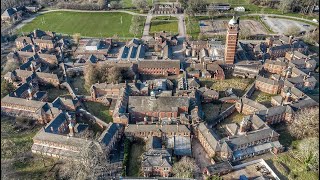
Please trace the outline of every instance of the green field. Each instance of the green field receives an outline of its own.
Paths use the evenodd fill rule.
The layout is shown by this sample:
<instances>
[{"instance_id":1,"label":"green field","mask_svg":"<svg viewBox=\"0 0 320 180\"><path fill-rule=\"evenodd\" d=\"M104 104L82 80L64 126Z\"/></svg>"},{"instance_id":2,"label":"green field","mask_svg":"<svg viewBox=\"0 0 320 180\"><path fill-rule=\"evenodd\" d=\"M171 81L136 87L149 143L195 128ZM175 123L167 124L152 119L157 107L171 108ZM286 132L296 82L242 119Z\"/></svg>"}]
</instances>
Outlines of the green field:
<instances>
[{"instance_id":1,"label":"green field","mask_svg":"<svg viewBox=\"0 0 320 180\"><path fill-rule=\"evenodd\" d=\"M106 122L107 123L112 122L112 117L109 113L109 107L106 106L101 103L95 102L91 102L87 101L89 102L84 102L84 104L89 112L100 119Z\"/></svg>"},{"instance_id":2,"label":"green field","mask_svg":"<svg viewBox=\"0 0 320 180\"><path fill-rule=\"evenodd\" d=\"M164 31L174 33L178 33L178 19L174 17L165 16L163 17L157 17L152 19L151 22L150 33L156 33L154 32Z\"/></svg>"},{"instance_id":3,"label":"green field","mask_svg":"<svg viewBox=\"0 0 320 180\"><path fill-rule=\"evenodd\" d=\"M18 31L27 33L35 29L39 29L57 32L57 33L70 34L79 33L83 36L92 37L110 37L114 35L124 38L131 38L135 36L129 32L129 30L131 23L132 15L126 13L122 13L114 12L113 13L103 12L90 13L84 12L64 12L60 11L58 12L52 12L40 15L32 21L24 26ZM142 29L140 34L137 35L142 36ZM122 23L120 22L122 18Z\"/></svg>"},{"instance_id":4,"label":"green field","mask_svg":"<svg viewBox=\"0 0 320 180\"><path fill-rule=\"evenodd\" d=\"M127 176L131 177L135 177L142 176L140 169L141 167L141 157L144 151L145 151L144 148L145 145L143 141L141 140L137 141L134 141L131 146L129 156L129 160L127 170Z\"/></svg>"}]
</instances>

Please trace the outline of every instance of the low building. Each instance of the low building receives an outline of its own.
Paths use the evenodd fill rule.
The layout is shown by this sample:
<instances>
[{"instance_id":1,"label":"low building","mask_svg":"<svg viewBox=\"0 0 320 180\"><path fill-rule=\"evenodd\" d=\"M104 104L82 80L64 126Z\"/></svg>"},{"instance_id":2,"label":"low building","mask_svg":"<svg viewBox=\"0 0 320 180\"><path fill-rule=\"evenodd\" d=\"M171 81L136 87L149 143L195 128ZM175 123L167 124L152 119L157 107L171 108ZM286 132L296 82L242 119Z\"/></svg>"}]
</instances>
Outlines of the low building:
<instances>
[{"instance_id":1,"label":"low building","mask_svg":"<svg viewBox=\"0 0 320 180\"><path fill-rule=\"evenodd\" d=\"M132 40L128 42L125 46L121 48L119 54L118 59L124 61L137 61L144 60L145 57L146 47L143 43L142 45L138 39L132 39Z\"/></svg>"},{"instance_id":2,"label":"low building","mask_svg":"<svg viewBox=\"0 0 320 180\"><path fill-rule=\"evenodd\" d=\"M174 125L160 125L156 124L148 125L130 124L126 126L125 131L125 136L131 139L140 138L144 139L149 138L153 136L161 138L162 140L166 140L166 138L168 138L176 136L189 137L191 136L191 132L189 128L185 125L178 125L180 124Z\"/></svg>"},{"instance_id":3,"label":"low building","mask_svg":"<svg viewBox=\"0 0 320 180\"><path fill-rule=\"evenodd\" d=\"M130 121L133 122L149 121L153 122L160 121L164 118L170 118L175 119L179 117L181 113L188 113L189 109L189 97L173 97L175 96L169 97L158 97L157 98L155 94L151 94L151 96L129 96L128 107L128 112L130 115Z\"/></svg>"},{"instance_id":4,"label":"low building","mask_svg":"<svg viewBox=\"0 0 320 180\"><path fill-rule=\"evenodd\" d=\"M287 63L283 61L279 60L266 60L266 62L264 64L264 69L269 72L272 73L278 74L282 74L287 67Z\"/></svg>"},{"instance_id":5,"label":"low building","mask_svg":"<svg viewBox=\"0 0 320 180\"><path fill-rule=\"evenodd\" d=\"M23 11L19 10L19 8L9 8L5 10L1 15L1 21L4 22L12 22L20 20L22 17Z\"/></svg>"},{"instance_id":6,"label":"low building","mask_svg":"<svg viewBox=\"0 0 320 180\"><path fill-rule=\"evenodd\" d=\"M223 162L211 165L208 166L204 168L203 173L207 175L208 176L212 176L216 175L220 176L228 173L232 171L233 167L229 161L225 161Z\"/></svg>"},{"instance_id":7,"label":"low building","mask_svg":"<svg viewBox=\"0 0 320 180\"><path fill-rule=\"evenodd\" d=\"M253 114L255 112L263 110L267 110L267 108L263 105L257 102L247 98L242 97L244 98L240 98L236 103L236 110L240 113L247 115L249 114Z\"/></svg>"},{"instance_id":8,"label":"low building","mask_svg":"<svg viewBox=\"0 0 320 180\"><path fill-rule=\"evenodd\" d=\"M140 74L151 75L162 75L166 76L173 75L178 75L180 72L180 61L178 60L142 60L138 62L138 71Z\"/></svg>"},{"instance_id":9,"label":"low building","mask_svg":"<svg viewBox=\"0 0 320 180\"><path fill-rule=\"evenodd\" d=\"M258 75L262 67L261 62L257 61L243 61L236 63L234 66L233 74L232 75L236 77L249 78L256 78Z\"/></svg>"},{"instance_id":10,"label":"low building","mask_svg":"<svg viewBox=\"0 0 320 180\"><path fill-rule=\"evenodd\" d=\"M259 75L256 79L255 83L255 87L256 89L269 94L278 94L283 86L283 81L281 80L275 80L267 78L260 76Z\"/></svg>"},{"instance_id":11,"label":"low building","mask_svg":"<svg viewBox=\"0 0 320 180\"><path fill-rule=\"evenodd\" d=\"M157 176L168 177L171 175L172 171L172 166L171 155L168 150L164 149L149 149L147 152L143 153L142 157L142 161L141 166L144 176L144 177Z\"/></svg>"}]
</instances>

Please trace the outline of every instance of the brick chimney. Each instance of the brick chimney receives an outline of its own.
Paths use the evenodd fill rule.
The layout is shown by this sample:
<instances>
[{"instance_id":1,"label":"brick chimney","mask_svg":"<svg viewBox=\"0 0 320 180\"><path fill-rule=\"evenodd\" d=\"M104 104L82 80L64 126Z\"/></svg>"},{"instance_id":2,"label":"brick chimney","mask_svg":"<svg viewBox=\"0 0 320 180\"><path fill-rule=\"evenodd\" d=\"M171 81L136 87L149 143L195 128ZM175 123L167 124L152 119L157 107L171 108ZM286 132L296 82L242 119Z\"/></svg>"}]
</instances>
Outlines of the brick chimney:
<instances>
[{"instance_id":1,"label":"brick chimney","mask_svg":"<svg viewBox=\"0 0 320 180\"><path fill-rule=\"evenodd\" d=\"M69 134L70 136L74 136L74 126L73 122L70 122L68 126L69 126Z\"/></svg>"},{"instance_id":2,"label":"brick chimney","mask_svg":"<svg viewBox=\"0 0 320 180\"><path fill-rule=\"evenodd\" d=\"M29 98L27 98L31 100L33 96L32 95L32 91L29 87L27 91L28 91Z\"/></svg>"}]
</instances>

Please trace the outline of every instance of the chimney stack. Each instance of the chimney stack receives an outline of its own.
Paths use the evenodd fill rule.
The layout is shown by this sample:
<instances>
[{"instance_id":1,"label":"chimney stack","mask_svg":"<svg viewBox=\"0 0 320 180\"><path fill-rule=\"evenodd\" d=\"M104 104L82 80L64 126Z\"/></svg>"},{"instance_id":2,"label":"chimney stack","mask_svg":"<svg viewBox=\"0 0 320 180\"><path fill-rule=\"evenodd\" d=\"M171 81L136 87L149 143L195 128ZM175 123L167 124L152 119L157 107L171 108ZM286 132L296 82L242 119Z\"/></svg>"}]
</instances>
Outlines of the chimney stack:
<instances>
[{"instance_id":1,"label":"chimney stack","mask_svg":"<svg viewBox=\"0 0 320 180\"><path fill-rule=\"evenodd\" d=\"M69 124L69 134L70 136L74 136L74 125L71 121Z\"/></svg>"}]
</instances>

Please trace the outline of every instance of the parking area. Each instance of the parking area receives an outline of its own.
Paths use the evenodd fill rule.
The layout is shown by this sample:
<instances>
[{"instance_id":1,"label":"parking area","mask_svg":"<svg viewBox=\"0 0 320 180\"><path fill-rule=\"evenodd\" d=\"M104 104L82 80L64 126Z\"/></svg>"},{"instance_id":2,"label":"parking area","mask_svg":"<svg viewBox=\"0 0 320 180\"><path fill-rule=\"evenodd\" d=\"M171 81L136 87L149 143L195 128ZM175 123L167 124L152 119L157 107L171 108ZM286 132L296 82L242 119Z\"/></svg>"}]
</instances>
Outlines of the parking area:
<instances>
[{"instance_id":1,"label":"parking area","mask_svg":"<svg viewBox=\"0 0 320 180\"><path fill-rule=\"evenodd\" d=\"M207 20L202 20L204 21L200 21L200 31L201 33L205 33L209 35L225 35L227 31L227 24L229 20L213 20L215 21ZM268 34L267 30L266 30L260 22L252 20L241 20L240 27L240 29L247 29L250 33L248 34L252 35L263 34Z\"/></svg>"},{"instance_id":2,"label":"parking area","mask_svg":"<svg viewBox=\"0 0 320 180\"><path fill-rule=\"evenodd\" d=\"M300 30L300 32L305 32L310 31L316 28L315 26L302 22L288 19L284 19L268 17L263 17L262 20L276 33L281 34L285 34L288 30L288 28L298 27Z\"/></svg>"}]
</instances>

